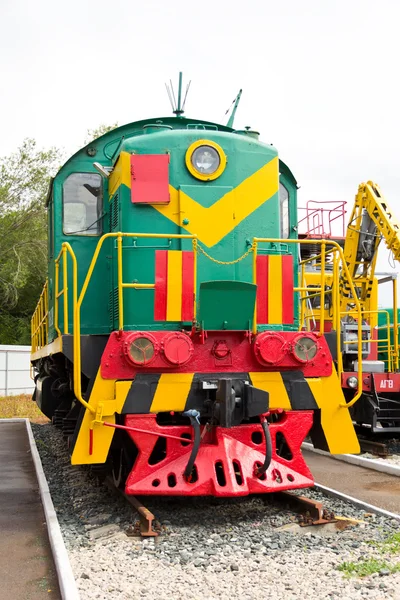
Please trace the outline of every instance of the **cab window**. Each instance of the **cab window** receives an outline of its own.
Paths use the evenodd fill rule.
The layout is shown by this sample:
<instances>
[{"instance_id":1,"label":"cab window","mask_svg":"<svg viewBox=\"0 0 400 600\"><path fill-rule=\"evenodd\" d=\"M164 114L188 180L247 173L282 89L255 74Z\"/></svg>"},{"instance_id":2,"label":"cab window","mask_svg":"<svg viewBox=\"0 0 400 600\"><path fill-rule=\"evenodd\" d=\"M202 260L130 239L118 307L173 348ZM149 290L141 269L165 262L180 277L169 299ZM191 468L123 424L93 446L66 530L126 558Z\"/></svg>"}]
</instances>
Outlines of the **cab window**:
<instances>
[{"instance_id":1,"label":"cab window","mask_svg":"<svg viewBox=\"0 0 400 600\"><path fill-rule=\"evenodd\" d=\"M279 185L279 192L280 214L280 237L283 239L289 238L289 194L287 189L281 182Z\"/></svg>"},{"instance_id":2,"label":"cab window","mask_svg":"<svg viewBox=\"0 0 400 600\"><path fill-rule=\"evenodd\" d=\"M101 234L102 198L103 194L102 185L102 179L100 175L92 173L75 173L68 176L63 185L63 230L64 234L73 235L97 235Z\"/></svg>"}]
</instances>

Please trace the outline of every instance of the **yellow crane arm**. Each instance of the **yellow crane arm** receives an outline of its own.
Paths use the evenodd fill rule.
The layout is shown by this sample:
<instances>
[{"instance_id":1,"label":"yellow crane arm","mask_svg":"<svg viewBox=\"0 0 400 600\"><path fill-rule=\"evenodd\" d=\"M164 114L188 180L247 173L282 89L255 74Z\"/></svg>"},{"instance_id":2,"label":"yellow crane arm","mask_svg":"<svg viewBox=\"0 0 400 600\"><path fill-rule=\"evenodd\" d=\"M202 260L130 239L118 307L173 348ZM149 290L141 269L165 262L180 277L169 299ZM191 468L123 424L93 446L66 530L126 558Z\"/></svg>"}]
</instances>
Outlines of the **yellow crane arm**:
<instances>
[{"instance_id":1,"label":"yellow crane arm","mask_svg":"<svg viewBox=\"0 0 400 600\"><path fill-rule=\"evenodd\" d=\"M349 221L344 248L344 256L352 279L359 292L359 299L363 310L371 294L374 278L378 247L381 239L385 240L387 248L392 251L395 259L400 261L400 226L383 196L378 185L369 181L359 186L354 205ZM341 311L346 312L348 304L352 303L349 283L342 274L341 288Z\"/></svg>"}]
</instances>

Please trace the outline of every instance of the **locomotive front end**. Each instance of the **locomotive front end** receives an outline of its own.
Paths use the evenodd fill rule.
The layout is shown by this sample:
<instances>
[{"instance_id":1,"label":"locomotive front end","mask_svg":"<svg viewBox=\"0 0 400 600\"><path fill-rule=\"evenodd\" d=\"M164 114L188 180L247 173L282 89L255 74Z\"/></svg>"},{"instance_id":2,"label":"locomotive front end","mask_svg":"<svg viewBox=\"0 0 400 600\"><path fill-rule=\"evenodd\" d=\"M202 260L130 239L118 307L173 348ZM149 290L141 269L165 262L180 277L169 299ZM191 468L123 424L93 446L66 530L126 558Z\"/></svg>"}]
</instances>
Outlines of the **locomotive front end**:
<instances>
[{"instance_id":1,"label":"locomotive front end","mask_svg":"<svg viewBox=\"0 0 400 600\"><path fill-rule=\"evenodd\" d=\"M288 242L295 237L295 184L289 171L280 172L276 149L259 142L254 131L235 132L179 121L172 123L145 123L142 134L123 141L108 179L111 247L110 296L112 331L104 350L89 401L99 412L97 419L87 410L73 447L72 462L104 463L111 452L113 473L125 473L127 494L151 494L232 496L310 486L314 482L301 454L301 445L309 432L318 443L337 452L354 444L353 428L347 414L328 415L327 397L340 393L330 350L324 336L299 331L299 317L295 300L298 267L296 247ZM340 440L335 432L338 423L343 431ZM104 399L109 398L113 406L105 407Z\"/></svg>"},{"instance_id":2,"label":"locomotive front end","mask_svg":"<svg viewBox=\"0 0 400 600\"><path fill-rule=\"evenodd\" d=\"M273 146L259 142L258 133L191 119L178 117L138 122L110 131L73 156L57 174L49 194L49 278L32 322L32 362L36 375L36 402L68 438L72 463L101 466L130 494L235 496L313 486L313 478L301 454L301 444L309 434L315 446L333 453L360 451L334 365L340 358L340 337L324 330L323 316L312 328L304 310L309 292L302 282L306 260L300 260L297 232L297 188L295 179ZM340 329L340 309L336 300L339 287L339 264L335 262L331 286L336 330ZM322 265L329 250L326 240L313 240L313 248L319 245ZM324 271L314 287L324 306Z\"/></svg>"}]
</instances>

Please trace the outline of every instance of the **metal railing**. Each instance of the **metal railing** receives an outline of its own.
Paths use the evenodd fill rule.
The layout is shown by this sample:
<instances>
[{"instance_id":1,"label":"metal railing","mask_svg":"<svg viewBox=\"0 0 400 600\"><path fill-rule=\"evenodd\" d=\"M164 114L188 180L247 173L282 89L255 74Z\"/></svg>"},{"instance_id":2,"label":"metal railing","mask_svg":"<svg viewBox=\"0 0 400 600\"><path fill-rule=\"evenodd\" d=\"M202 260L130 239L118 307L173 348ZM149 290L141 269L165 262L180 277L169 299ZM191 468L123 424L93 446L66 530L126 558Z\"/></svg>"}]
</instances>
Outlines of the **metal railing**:
<instances>
[{"instance_id":1,"label":"metal railing","mask_svg":"<svg viewBox=\"0 0 400 600\"><path fill-rule=\"evenodd\" d=\"M46 279L44 286L31 319L31 351L33 353L44 346L48 343L48 279Z\"/></svg>"},{"instance_id":2,"label":"metal railing","mask_svg":"<svg viewBox=\"0 0 400 600\"><path fill-rule=\"evenodd\" d=\"M359 399L362 393L362 317L361 308L353 282L349 275L348 269L341 246L336 242L324 239L320 240L314 239L287 239L253 238L253 283L257 284L256 270L258 245L266 243L272 244L283 243L291 245L300 245L311 244L320 246L320 254L300 261L300 286L294 288L294 292L299 293L300 311L300 330L303 327L306 303L313 297L319 296L320 300L319 331L320 335L325 334L325 318L324 309L326 296L331 293L332 299L332 320L334 328L337 332L337 364L339 378L343 370L341 347L341 339L340 290L339 286L340 266L343 272L350 282L349 286L355 308L353 312L357 314L357 336L358 346L357 355L359 368L358 387L355 395L349 403L344 402L340 406L349 408ZM310 289L305 286L305 270L308 263L316 261L320 266L318 273L320 282L318 288L312 290L311 296ZM325 270L326 260L328 255L332 255L333 261L332 285L330 290L325 290ZM255 307L253 322L253 334L257 333L257 316Z\"/></svg>"},{"instance_id":3,"label":"metal railing","mask_svg":"<svg viewBox=\"0 0 400 600\"><path fill-rule=\"evenodd\" d=\"M55 298L54 309L54 327L58 336L69 333L69 317L68 294L68 255L70 256L73 264L73 270L75 274L73 277L73 303L75 306L77 295L77 263L75 255L69 243L66 242L62 244L61 250L55 260L55 277L54 294ZM47 278L37 305L31 319L31 350L33 354L48 344L49 316L48 289L48 280ZM59 324L59 299L63 296L63 326L61 331ZM59 280L60 264L61 262L63 276L62 289L59 291Z\"/></svg>"},{"instance_id":4,"label":"metal railing","mask_svg":"<svg viewBox=\"0 0 400 600\"><path fill-rule=\"evenodd\" d=\"M75 306L77 299L77 261L73 250L69 243L65 242L62 245L61 250L55 261L55 289L54 293L55 297L54 310L54 326L58 336L69 333L69 317L68 294L68 255L70 256L73 266L73 290L72 294L73 298L73 305ZM59 325L59 299L63 296L63 331L61 332ZM62 260L63 285L61 290L59 290L59 280L60 264Z\"/></svg>"},{"instance_id":5,"label":"metal railing","mask_svg":"<svg viewBox=\"0 0 400 600\"><path fill-rule=\"evenodd\" d=\"M302 211L306 211L305 216L298 220L297 226L300 233L306 236L318 236L322 238L329 238L334 237L333 226L334 221L338 221L337 226L338 231L335 237L345 237L345 221L344 219L346 211L345 209L346 201L322 201L320 202L311 200L307 202L306 207L298 207L299 216ZM324 208L329 204L331 208ZM303 227L301 225L305 226L305 231L302 231Z\"/></svg>"},{"instance_id":6,"label":"metal railing","mask_svg":"<svg viewBox=\"0 0 400 600\"><path fill-rule=\"evenodd\" d=\"M155 289L155 283L129 283L123 281L123 238L187 239L192 241L194 256L194 287L196 291L198 238L194 235L167 234L130 233L115 232L103 235L98 242L81 289L78 296L78 273L76 256L68 243L63 243L60 253L56 259L54 325L58 335L69 333L68 276L68 254L72 262L72 305L73 361L74 391L76 398L95 415L95 409L88 404L82 396L81 379L81 307L98 260L100 252L106 239L116 238L117 246L118 315L118 328L123 331L124 323L124 289ZM319 244L321 251L319 255L300 261L300 286L294 288L294 292L299 294L298 299L300 306L300 330L306 318L305 306L311 297L320 296L320 306L324 308L326 295L331 294L332 298L334 328L339 332L341 325L339 285L340 266L348 277L347 266L345 262L342 249L336 242L329 240L299 240L263 238L253 238L251 250L253 257L253 282L256 283L256 274L257 254L260 244L268 243L273 244L279 243L288 245L301 244ZM48 286L47 281L32 319L32 353L47 344L48 338ZM359 382L356 394L350 403L341 405L350 408L362 394L362 313L354 286L349 277L351 291L355 308L353 312L357 318ZM308 262L320 260L320 286L313 289L310 297L310 288L305 286L305 269ZM325 290L325 266L326 256L333 255L333 283L330 290ZM340 376L343 369L340 341L340 335L337 335L338 372ZM59 324L59 301L63 296L63 332ZM325 322L324 311L320 310L319 333L324 334ZM253 324L253 333L257 334L257 316L255 305ZM59 274L60 266L62 267L63 279L62 289L59 289ZM194 293L193 302L194 315L196 315L196 293Z\"/></svg>"},{"instance_id":7,"label":"metal railing","mask_svg":"<svg viewBox=\"0 0 400 600\"><path fill-rule=\"evenodd\" d=\"M390 316L388 311L383 309L375 310L361 311L363 321L368 319L367 317L374 314L384 314L386 319L386 325L380 328L382 329L386 329L387 333L387 338L374 338L370 337L362 340L362 344L376 343L377 345L378 351L382 351L387 352L388 358L387 362L388 364L388 371L391 372L398 369L398 357L395 356L394 348L391 344L390 335ZM347 316L354 317L354 313L350 312L340 312L341 316ZM354 341L346 341L343 343L349 345L354 344ZM383 347L379 348L380 344Z\"/></svg>"},{"instance_id":8,"label":"metal railing","mask_svg":"<svg viewBox=\"0 0 400 600\"><path fill-rule=\"evenodd\" d=\"M70 244L65 241L62 245L61 250L55 261L55 279L54 326L58 336L69 333L68 275L68 254L71 258L73 267L72 272L72 282L73 290L72 294L73 314L72 322L73 342L73 359L74 393L79 402L93 414L97 411L88 404L82 396L81 379L81 307L101 250L105 240L111 238L117 238L118 313L119 329L122 330L124 325L123 306L123 289L131 288L138 289L153 289L156 284L144 283L123 283L123 247L122 242L123 238L191 239L194 252L194 286L196 290L197 268L197 237L193 235L165 234L128 233L117 232L103 235L98 242L78 298L78 273L76 256ZM48 282L47 280L31 321L32 343L32 354L48 343ZM60 330L59 322L59 301L63 296L63 331ZM59 289L59 280L60 262L62 267L63 279L62 290ZM194 314L196 314L196 294L194 294Z\"/></svg>"},{"instance_id":9,"label":"metal railing","mask_svg":"<svg viewBox=\"0 0 400 600\"><path fill-rule=\"evenodd\" d=\"M123 238L142 238L165 239L191 239L194 252L194 289L196 289L197 273L197 239L196 235L132 233L115 232L106 234L101 237L97 245L78 298L74 305L73 328L74 337L73 341L74 363L73 367L74 379L74 391L75 395L80 402L94 414L96 413L95 409L88 404L82 397L81 380L81 325L80 321L81 311L81 307L86 294L87 289L91 279L101 250L105 240L111 238L117 238L117 268L118 290L118 322L119 330L122 330L124 326L123 301L123 290L128 288L139 289L153 289L155 284L149 283L123 283L123 247L122 242ZM196 314L196 294L194 294L193 302L194 304L194 314ZM74 279L74 286L77 285L77 276L75 272Z\"/></svg>"}]
</instances>

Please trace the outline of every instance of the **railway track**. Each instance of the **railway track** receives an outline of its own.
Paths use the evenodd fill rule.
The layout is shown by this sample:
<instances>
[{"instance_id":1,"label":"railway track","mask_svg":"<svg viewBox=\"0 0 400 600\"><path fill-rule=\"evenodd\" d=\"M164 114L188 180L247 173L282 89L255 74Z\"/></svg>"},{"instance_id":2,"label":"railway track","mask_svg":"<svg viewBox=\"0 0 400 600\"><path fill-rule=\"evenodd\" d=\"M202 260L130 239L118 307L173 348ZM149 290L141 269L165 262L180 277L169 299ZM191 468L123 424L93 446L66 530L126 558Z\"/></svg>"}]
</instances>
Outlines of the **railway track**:
<instances>
[{"instance_id":1,"label":"railway track","mask_svg":"<svg viewBox=\"0 0 400 600\"><path fill-rule=\"evenodd\" d=\"M361 452L370 454L382 458L387 458L393 456L400 455L400 440L392 435L394 433L387 432L385 428L382 428L379 433L372 434L368 428L363 426L355 425L355 430L357 434L360 445Z\"/></svg>"},{"instance_id":2,"label":"railway track","mask_svg":"<svg viewBox=\"0 0 400 600\"><path fill-rule=\"evenodd\" d=\"M383 457L385 458L389 456L390 452L389 443L385 442L379 442L377 441L359 437L360 448L362 452L367 452L379 457Z\"/></svg>"},{"instance_id":3,"label":"railway track","mask_svg":"<svg viewBox=\"0 0 400 600\"><path fill-rule=\"evenodd\" d=\"M365 430L356 427L361 450L361 452L371 454L378 457L386 458L393 455L400 455L400 442L398 439L394 438L387 434L386 435L382 429L382 434L378 436L376 435L372 436L365 433Z\"/></svg>"},{"instance_id":4,"label":"railway track","mask_svg":"<svg viewBox=\"0 0 400 600\"><path fill-rule=\"evenodd\" d=\"M324 494L342 499L374 513L381 514L400 521L400 467L392 467L388 473L384 466L378 463L357 457L352 457L356 464L347 463L345 470L339 462L341 457L328 454L321 451L315 452L310 444L303 444L307 448L302 452L317 482L316 488ZM282 492L270 495L274 500L290 507L298 515L298 521L302 526L325 525L335 521L335 516L333 512L326 509L321 501L294 493ZM139 525L131 530L131 535L140 535L144 537L158 536L161 530L156 516L147 508L143 504L147 499L141 501L118 490L137 512L139 517ZM112 479L108 478L107 484L114 489ZM356 492L354 486L355 480L357 483ZM152 503L151 497L146 502Z\"/></svg>"},{"instance_id":5,"label":"railway track","mask_svg":"<svg viewBox=\"0 0 400 600\"><path fill-rule=\"evenodd\" d=\"M321 451L315 451L310 443L304 443L305 456L314 476L321 482L316 488L326 495L336 497L352 503L358 506L379 514L385 514L400 521L400 480L396 480L395 476L400 476L400 468L394 467L391 472L379 465L375 466L375 471L381 471L381 475L377 477L372 477L366 466L371 467L371 461L347 467L346 479L342 479L343 473L342 468L338 468L332 460L341 458ZM324 508L323 502L288 492L280 492L269 496L289 506L298 514L298 522L303 526L326 525L335 521L334 513ZM118 491L137 513L139 520L134 527L130 527L127 531L128 535L146 537L157 537L161 532L160 524L156 517L143 503L146 499L140 500L133 496L127 495L120 489L116 488L111 477L107 477L106 483L109 488ZM382 441L363 437L359 438L361 450L386 459L393 451L400 452L400 446L396 440L389 439ZM359 468L356 479L358 483L358 498L353 497L353 479L356 475L357 468ZM346 520L342 518L341 524ZM151 503L151 497L147 500Z\"/></svg>"},{"instance_id":6,"label":"railway track","mask_svg":"<svg viewBox=\"0 0 400 600\"><path fill-rule=\"evenodd\" d=\"M307 527L311 528L315 526L321 527L338 523L335 512L325 507L324 501L290 492L279 492L269 495L268 499L289 509L297 515L296 520L300 527ZM156 515L135 497L124 494L122 490L117 490L137 513L139 521L125 530L128 536L152 538L162 535L162 528ZM400 522L400 509L395 501L395 508L398 512L394 512L376 504L371 504L360 497L355 497L337 489L316 483L315 488L325 496L334 497L354 505L364 510L396 520ZM354 525L354 519L340 516L338 528L342 529L347 526ZM400 482L391 482L389 476L389 481L392 486L390 490L390 496L395 496L397 501ZM384 493L385 498L380 504L391 506ZM321 457L315 461L311 461L315 464L322 461ZM376 486L382 485L382 481L372 484ZM266 496L260 496L264 501Z\"/></svg>"},{"instance_id":7,"label":"railway track","mask_svg":"<svg viewBox=\"0 0 400 600\"><path fill-rule=\"evenodd\" d=\"M278 492L269 496L277 503L289 508L298 515L297 519L300 526L305 527L320 526L330 524L336 522L334 513L324 508L323 503L314 499L288 492ZM163 532L159 521L152 511L144 506L143 501L133 496L125 494L121 489L115 487L111 478L107 478L106 483L110 489L121 494L137 513L139 521L135 525L128 528L127 535L147 538L150 537L157 537ZM265 500L265 495L259 497Z\"/></svg>"},{"instance_id":8,"label":"railway track","mask_svg":"<svg viewBox=\"0 0 400 600\"><path fill-rule=\"evenodd\" d=\"M196 598L226 599L236 595L248 600L269 596L269 590L274 590L274 598L284 600L294 579L299 592L317 597L327 597L336 590L344 597L357 598L358 593L353 581L342 577L337 570L344 561L363 561L374 552L381 558L381 545L387 537L398 531L398 515L379 507L370 507L371 498L344 501L329 495L341 492L337 489L311 489L298 491L310 503L300 518L289 505L291 496L281 499L267 495L236 498L177 498L153 497L141 498L142 529L150 533L149 520L155 523L152 534L140 539L140 526L131 502L107 486L100 485L87 467L72 468L59 431L50 426L35 426L35 433L72 565L81 600L95 597L122 600L129 600L133 597L164 600L183 597L193 598L191 590L196 589ZM378 581L386 588L375 592L374 599L395 597L390 590L400 587L400 574L393 573ZM310 523L311 504L319 510L311 521L324 518L331 523L324 525L301 526ZM387 556L388 566L395 568L394 557ZM279 582L273 575L277 567L280 573ZM367 585L374 586L376 581L366 578ZM344 469L349 466L330 459ZM353 485L351 496L359 496ZM255 569L260 577L254 579Z\"/></svg>"}]
</instances>

